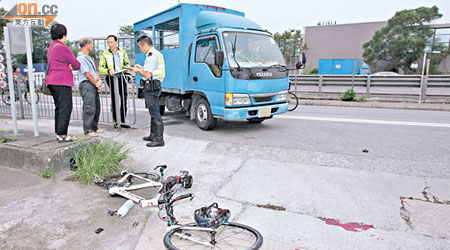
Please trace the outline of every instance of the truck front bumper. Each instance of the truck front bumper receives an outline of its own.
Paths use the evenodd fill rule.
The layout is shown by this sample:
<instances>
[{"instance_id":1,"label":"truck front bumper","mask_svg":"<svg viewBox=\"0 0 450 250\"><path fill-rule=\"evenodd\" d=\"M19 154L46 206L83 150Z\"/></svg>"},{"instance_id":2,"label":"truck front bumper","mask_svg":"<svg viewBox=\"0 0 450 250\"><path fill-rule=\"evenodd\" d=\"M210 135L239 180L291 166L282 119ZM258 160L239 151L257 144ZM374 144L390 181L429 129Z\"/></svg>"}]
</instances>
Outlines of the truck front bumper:
<instances>
[{"instance_id":1,"label":"truck front bumper","mask_svg":"<svg viewBox=\"0 0 450 250\"><path fill-rule=\"evenodd\" d=\"M288 103L277 104L260 106L251 107L237 108L225 108L224 113L224 120L238 120L242 119L261 118L270 118L271 116L284 113L288 111Z\"/></svg>"}]
</instances>

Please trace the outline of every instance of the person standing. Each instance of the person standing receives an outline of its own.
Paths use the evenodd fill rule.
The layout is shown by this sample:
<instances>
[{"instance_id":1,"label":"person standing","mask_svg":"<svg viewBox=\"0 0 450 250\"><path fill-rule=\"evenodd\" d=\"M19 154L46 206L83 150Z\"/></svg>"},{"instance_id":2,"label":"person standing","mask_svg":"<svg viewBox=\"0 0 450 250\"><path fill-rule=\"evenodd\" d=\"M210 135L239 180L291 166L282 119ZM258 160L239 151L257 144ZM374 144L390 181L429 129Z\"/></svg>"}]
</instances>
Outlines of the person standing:
<instances>
[{"instance_id":1,"label":"person standing","mask_svg":"<svg viewBox=\"0 0 450 250\"><path fill-rule=\"evenodd\" d=\"M109 35L107 38L107 43L110 48L103 51L100 56L99 66L99 70L101 74L106 75L106 82L111 91L111 96L112 110L114 126L118 128L118 122L120 122L122 127L129 128L130 126L125 123L127 108L127 98L128 94L127 83L124 78L124 74L125 70L123 70L123 66L130 66L129 59L127 53L124 49L118 47L118 38L114 35ZM118 74L118 87L120 103L120 121L117 121L116 112L116 106L114 80L114 74L118 71L122 72Z\"/></svg>"},{"instance_id":2,"label":"person standing","mask_svg":"<svg viewBox=\"0 0 450 250\"><path fill-rule=\"evenodd\" d=\"M100 105L99 92L101 91L102 83L99 75L96 71L94 62L88 53L93 49L93 40L90 38L80 38L80 51L77 58L81 65L78 75L80 80L79 89L83 102L83 132L93 138L99 135L96 133L101 133L104 131L98 128L98 124L100 112Z\"/></svg>"},{"instance_id":3,"label":"person standing","mask_svg":"<svg viewBox=\"0 0 450 250\"><path fill-rule=\"evenodd\" d=\"M21 93L18 92L19 87L21 91L25 90L22 85L23 85L26 79L23 75L20 70L20 68L15 65L13 67L13 78L14 88L16 95L16 97L17 101L19 97L17 96Z\"/></svg>"},{"instance_id":4,"label":"person standing","mask_svg":"<svg viewBox=\"0 0 450 250\"><path fill-rule=\"evenodd\" d=\"M17 82L20 81L27 80L26 77L24 77L20 70L20 68L18 66L14 65L13 68L13 80Z\"/></svg>"},{"instance_id":5,"label":"person standing","mask_svg":"<svg viewBox=\"0 0 450 250\"><path fill-rule=\"evenodd\" d=\"M47 71L46 82L53 98L55 106L55 128L56 138L58 142L70 142L77 138L76 137L68 135L68 126L69 126L72 109L72 87L74 87L72 70L77 70L80 68L80 64L75 57L69 47L65 46L64 44L67 38L67 30L65 26L61 24L54 24L50 30L53 41L50 45L47 52Z\"/></svg>"},{"instance_id":6,"label":"person standing","mask_svg":"<svg viewBox=\"0 0 450 250\"><path fill-rule=\"evenodd\" d=\"M153 47L152 39L145 35L138 38L137 42L140 49L146 56L144 66L136 64L133 72L142 76L140 83L140 85L144 87L144 96L151 118L150 131L150 135L143 138L146 141L151 141L146 145L149 147L153 147L164 146L163 134L164 130L164 125L160 114L159 105L159 99L161 92L161 85L165 77L165 67L163 55Z\"/></svg>"}]
</instances>

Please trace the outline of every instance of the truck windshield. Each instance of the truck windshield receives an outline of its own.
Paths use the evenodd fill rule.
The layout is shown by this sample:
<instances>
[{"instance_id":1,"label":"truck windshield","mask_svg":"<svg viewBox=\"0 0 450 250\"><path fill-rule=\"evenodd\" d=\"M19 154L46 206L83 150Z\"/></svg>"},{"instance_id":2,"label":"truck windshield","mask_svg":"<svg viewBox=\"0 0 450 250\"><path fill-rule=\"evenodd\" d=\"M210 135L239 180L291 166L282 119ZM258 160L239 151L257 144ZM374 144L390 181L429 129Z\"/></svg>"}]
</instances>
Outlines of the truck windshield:
<instances>
[{"instance_id":1,"label":"truck windshield","mask_svg":"<svg viewBox=\"0 0 450 250\"><path fill-rule=\"evenodd\" d=\"M251 33L235 32L226 32L223 34L228 62L230 67L236 67L249 68L258 67L282 66L286 65L280 50L275 41L271 36Z\"/></svg>"}]
</instances>

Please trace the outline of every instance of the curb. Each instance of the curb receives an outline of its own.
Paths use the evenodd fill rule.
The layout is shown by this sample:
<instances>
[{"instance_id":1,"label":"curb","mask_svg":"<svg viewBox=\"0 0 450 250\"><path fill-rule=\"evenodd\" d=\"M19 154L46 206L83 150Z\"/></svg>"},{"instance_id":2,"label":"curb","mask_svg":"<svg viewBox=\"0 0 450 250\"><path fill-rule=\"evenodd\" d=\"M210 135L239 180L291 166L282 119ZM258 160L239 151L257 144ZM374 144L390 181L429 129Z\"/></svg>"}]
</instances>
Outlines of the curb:
<instances>
[{"instance_id":1,"label":"curb","mask_svg":"<svg viewBox=\"0 0 450 250\"><path fill-rule=\"evenodd\" d=\"M46 170L50 170L53 166L53 171L58 172L64 169L69 167L70 154L71 150L71 146L58 149L54 150L45 151L11 145L0 145L0 165L16 169L24 170L25 171L36 174L39 174Z\"/></svg>"},{"instance_id":2,"label":"curb","mask_svg":"<svg viewBox=\"0 0 450 250\"><path fill-rule=\"evenodd\" d=\"M366 108L394 109L414 110L437 111L445 111L450 112L450 104L433 104L425 103L421 104L404 102L400 102L396 103L392 102L346 102L342 101L320 100L303 100L299 99L299 105L314 106L324 106L343 107Z\"/></svg>"},{"instance_id":3,"label":"curb","mask_svg":"<svg viewBox=\"0 0 450 250\"><path fill-rule=\"evenodd\" d=\"M51 142L55 143L53 136L47 140L43 141L40 145L34 146L21 146L18 142L22 143L25 141L11 142L0 144L0 165L29 172L35 174L40 174L46 170L50 170L56 173L60 172L60 171L69 169L73 150L77 144L73 143L66 143L45 149L38 147ZM89 143L92 141L88 139L85 140L81 139L78 143Z\"/></svg>"}]
</instances>

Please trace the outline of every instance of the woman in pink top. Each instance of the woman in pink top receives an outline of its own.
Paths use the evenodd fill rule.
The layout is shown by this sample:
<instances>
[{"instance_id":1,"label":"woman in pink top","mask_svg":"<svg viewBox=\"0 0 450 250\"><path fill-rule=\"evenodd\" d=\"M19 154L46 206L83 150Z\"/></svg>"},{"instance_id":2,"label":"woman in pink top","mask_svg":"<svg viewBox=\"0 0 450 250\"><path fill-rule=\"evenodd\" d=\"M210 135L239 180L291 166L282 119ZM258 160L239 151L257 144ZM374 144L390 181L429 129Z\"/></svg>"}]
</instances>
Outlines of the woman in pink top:
<instances>
[{"instance_id":1,"label":"woman in pink top","mask_svg":"<svg viewBox=\"0 0 450 250\"><path fill-rule=\"evenodd\" d=\"M51 28L51 36L53 40L48 49L47 55L48 65L48 72L46 82L49 88L55 104L55 134L56 132L58 142L70 142L77 138L68 135L68 130L72 109L72 87L74 87L72 70L77 70L80 68L80 64L73 54L69 47L65 46L64 44L67 38L67 30L65 26L61 24L54 24Z\"/></svg>"}]
</instances>

